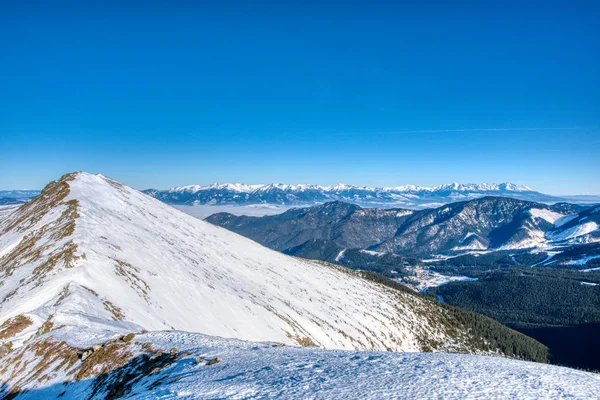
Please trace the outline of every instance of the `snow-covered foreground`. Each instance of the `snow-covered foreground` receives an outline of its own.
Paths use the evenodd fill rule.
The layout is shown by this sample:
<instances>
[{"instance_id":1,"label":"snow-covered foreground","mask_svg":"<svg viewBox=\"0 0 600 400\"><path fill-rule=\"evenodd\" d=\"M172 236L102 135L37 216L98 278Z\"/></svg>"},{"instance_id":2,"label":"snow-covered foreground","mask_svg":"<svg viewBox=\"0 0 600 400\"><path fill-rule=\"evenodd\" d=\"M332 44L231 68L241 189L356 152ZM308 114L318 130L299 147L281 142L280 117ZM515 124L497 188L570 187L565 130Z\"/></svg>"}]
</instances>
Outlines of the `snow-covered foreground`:
<instances>
[{"instance_id":1,"label":"snow-covered foreground","mask_svg":"<svg viewBox=\"0 0 600 400\"><path fill-rule=\"evenodd\" d=\"M21 394L17 399L69 399L104 398L110 389L120 388L126 398L145 399L249 399L262 398L315 399L484 399L597 398L600 387L600 375L559 367L493 357L432 353L406 353L338 351L280 346L272 343L240 341L174 331L139 334L131 342L130 348L142 343L153 350L145 354L138 352L136 360L152 363L151 358L161 350L173 356L162 356L164 361L151 366L153 373L145 375L136 375L133 361L104 375L103 380L87 379L63 384L60 376L52 378L40 387ZM139 362L136 368L143 369L145 363ZM72 332L68 331L62 335L70 338ZM82 363L94 363L91 357ZM54 334L61 337L60 331Z\"/></svg>"}]
</instances>

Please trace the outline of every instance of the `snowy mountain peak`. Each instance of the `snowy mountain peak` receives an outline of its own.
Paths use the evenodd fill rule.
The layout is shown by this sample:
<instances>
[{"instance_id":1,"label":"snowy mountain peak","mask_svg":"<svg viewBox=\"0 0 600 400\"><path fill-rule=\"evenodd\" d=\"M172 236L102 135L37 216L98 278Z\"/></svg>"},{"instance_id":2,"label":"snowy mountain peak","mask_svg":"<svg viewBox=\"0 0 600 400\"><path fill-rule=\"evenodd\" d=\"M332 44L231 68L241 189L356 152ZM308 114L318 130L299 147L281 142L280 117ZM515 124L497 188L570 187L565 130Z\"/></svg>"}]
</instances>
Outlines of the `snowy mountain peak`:
<instances>
[{"instance_id":1,"label":"snowy mountain peak","mask_svg":"<svg viewBox=\"0 0 600 400\"><path fill-rule=\"evenodd\" d=\"M525 185L517 185L510 183L506 182L499 185L499 189L502 190L508 191L523 192L533 191L531 188Z\"/></svg>"},{"instance_id":2,"label":"snowy mountain peak","mask_svg":"<svg viewBox=\"0 0 600 400\"><path fill-rule=\"evenodd\" d=\"M523 185L518 185L506 182L499 184L489 184L485 183L477 184L461 184L454 182L454 183L437 186L431 189L434 192L444 192L448 191L461 192L468 192L475 193L479 192L484 193L496 192L500 193L511 192L529 192L533 190L528 187Z\"/></svg>"},{"instance_id":3,"label":"snowy mountain peak","mask_svg":"<svg viewBox=\"0 0 600 400\"><path fill-rule=\"evenodd\" d=\"M463 191L480 191L484 192L493 191L533 191L529 187L522 185L518 185L506 182L499 184L462 184L456 182L432 187L425 187L417 185L407 185L391 187L383 187L359 186L340 183L331 186L327 186L312 184L286 184L280 183L258 184L224 183L216 183L209 185L192 185L180 186L169 189L171 191L186 191L190 192L214 189L231 190L240 192L249 193L256 191L266 191L275 189L286 191L300 191L309 189L327 192L333 192L349 190L384 191L410 192L431 191L444 191L448 190Z\"/></svg>"},{"instance_id":4,"label":"snowy mountain peak","mask_svg":"<svg viewBox=\"0 0 600 400\"><path fill-rule=\"evenodd\" d=\"M317 204L336 200L371 206L387 206L417 208L425 208L435 205L493 195L513 197L531 201L556 202L557 198L533 191L526 186L509 183L495 184L468 184L452 183L429 188L412 185L382 188L350 185L340 183L332 186L324 186L308 184L289 185L272 183L255 185L231 184L215 184L208 186L194 185L174 188L164 191L148 190L144 192L169 204L206 204L213 205L232 204L236 205L257 204L281 204L300 205Z\"/></svg>"},{"instance_id":5,"label":"snowy mountain peak","mask_svg":"<svg viewBox=\"0 0 600 400\"><path fill-rule=\"evenodd\" d=\"M297 259L266 248L248 239L180 212L151 197L103 176L75 172L49 184L38 197L0 220L0 324L17 317L29 320L29 328L20 336L8 339L15 346L50 322L57 326L82 326L104 332L175 329L249 340L269 340L291 344L316 345L326 348L391 350L469 349L470 339L455 330L457 336L447 334L448 315L436 303L360 278L361 273L326 264Z\"/></svg>"},{"instance_id":6,"label":"snowy mountain peak","mask_svg":"<svg viewBox=\"0 0 600 400\"><path fill-rule=\"evenodd\" d=\"M424 187L416 185L403 185L405 186L387 187L382 188L382 191L391 192L416 192L427 191L431 191L431 189L429 188Z\"/></svg>"},{"instance_id":7,"label":"snowy mountain peak","mask_svg":"<svg viewBox=\"0 0 600 400\"><path fill-rule=\"evenodd\" d=\"M207 186L195 185L180 186L168 190L176 193L187 192L192 193L200 191L215 190L228 191L226 190L237 192L247 193L251 192L261 185L248 185L237 183L231 183L219 184L215 183Z\"/></svg>"}]
</instances>

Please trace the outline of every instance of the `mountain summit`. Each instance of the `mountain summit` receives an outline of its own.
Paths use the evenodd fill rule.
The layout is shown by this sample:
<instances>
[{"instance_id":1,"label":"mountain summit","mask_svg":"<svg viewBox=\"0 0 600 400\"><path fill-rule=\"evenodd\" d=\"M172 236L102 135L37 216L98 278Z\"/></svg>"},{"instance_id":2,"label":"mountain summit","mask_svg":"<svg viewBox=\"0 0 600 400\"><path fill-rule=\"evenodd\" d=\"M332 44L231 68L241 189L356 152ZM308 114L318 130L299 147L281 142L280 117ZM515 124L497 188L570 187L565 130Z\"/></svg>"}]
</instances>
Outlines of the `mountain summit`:
<instances>
[{"instance_id":1,"label":"mountain summit","mask_svg":"<svg viewBox=\"0 0 600 400\"><path fill-rule=\"evenodd\" d=\"M451 312L432 301L361 278L360 274L335 266L295 258L273 251L239 235L187 215L133 189L100 175L74 172L48 185L39 196L0 221L0 245L1 253L0 322L24 315L32 322L22 337L14 338L16 344L50 320L55 325L77 325L119 332L174 329L249 340L268 340L291 344L309 344L326 348L409 351L434 350L474 351L473 341L466 335L467 326L454 326L466 331L448 331L446 327L457 324Z\"/></svg>"}]
</instances>

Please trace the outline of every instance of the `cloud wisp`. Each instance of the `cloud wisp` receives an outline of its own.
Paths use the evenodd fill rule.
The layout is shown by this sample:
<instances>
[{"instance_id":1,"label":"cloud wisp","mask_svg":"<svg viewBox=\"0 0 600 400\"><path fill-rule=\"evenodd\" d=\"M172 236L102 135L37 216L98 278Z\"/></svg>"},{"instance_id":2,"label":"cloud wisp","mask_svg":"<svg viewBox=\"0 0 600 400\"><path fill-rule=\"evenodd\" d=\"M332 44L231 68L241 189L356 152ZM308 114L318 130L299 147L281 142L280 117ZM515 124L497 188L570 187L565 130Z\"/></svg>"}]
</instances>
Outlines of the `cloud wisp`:
<instances>
[{"instance_id":1,"label":"cloud wisp","mask_svg":"<svg viewBox=\"0 0 600 400\"><path fill-rule=\"evenodd\" d=\"M463 133L482 132L510 132L533 131L571 131L578 128L552 127L530 127L528 128L478 128L456 129L435 129L413 130L378 132L365 132L361 133L357 132L344 132L336 133L336 135L393 135L408 134L431 133L458 133L465 132Z\"/></svg>"}]
</instances>

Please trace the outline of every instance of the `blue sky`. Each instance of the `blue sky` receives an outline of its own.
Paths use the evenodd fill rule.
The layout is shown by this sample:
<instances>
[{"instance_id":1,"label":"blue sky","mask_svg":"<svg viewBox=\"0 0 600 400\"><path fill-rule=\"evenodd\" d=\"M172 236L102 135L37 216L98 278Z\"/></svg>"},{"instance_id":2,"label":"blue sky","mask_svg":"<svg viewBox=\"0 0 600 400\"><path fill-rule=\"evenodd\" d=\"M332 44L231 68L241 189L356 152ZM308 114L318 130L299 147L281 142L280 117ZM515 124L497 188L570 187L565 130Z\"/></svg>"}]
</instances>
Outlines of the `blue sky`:
<instances>
[{"instance_id":1,"label":"blue sky","mask_svg":"<svg viewBox=\"0 0 600 400\"><path fill-rule=\"evenodd\" d=\"M5 2L0 17L0 81L0 188L39 188L67 171L80 170L102 173L138 188L163 188L182 184L224 182L344 183L379 186L409 184L432 185L451 182L515 182L552 194L599 194L600 97L600 7L592 2L497 3L489 2L454 2L451 8L441 2L410 6L372 2L261 2L145 2L143 8L132 3L53 3L52 9L42 3Z\"/></svg>"}]
</instances>

